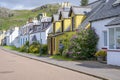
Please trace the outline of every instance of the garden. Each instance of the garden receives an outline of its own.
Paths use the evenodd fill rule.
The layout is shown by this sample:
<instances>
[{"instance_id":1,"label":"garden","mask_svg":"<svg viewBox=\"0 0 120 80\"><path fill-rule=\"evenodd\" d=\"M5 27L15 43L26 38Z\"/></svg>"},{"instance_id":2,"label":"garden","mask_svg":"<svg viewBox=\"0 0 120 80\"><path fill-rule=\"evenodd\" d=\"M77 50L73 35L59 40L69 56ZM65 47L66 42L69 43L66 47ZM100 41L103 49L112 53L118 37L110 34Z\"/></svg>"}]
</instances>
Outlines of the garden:
<instances>
[{"instance_id":1,"label":"garden","mask_svg":"<svg viewBox=\"0 0 120 80\"><path fill-rule=\"evenodd\" d=\"M59 54L58 52L55 56L57 55L58 56L54 58L57 58L59 55L59 59L61 55L61 58L65 57L63 58L71 58L71 60L96 60L96 56L97 58L96 54L97 50L97 46L99 38L95 31L95 29L93 28L86 29L86 30L81 28L78 32L77 30L77 34L73 36L72 37L71 39L66 36L66 37L65 39L60 41L60 45L62 45L62 47L59 47ZM102 54L101 51L100 54Z\"/></svg>"}]
</instances>

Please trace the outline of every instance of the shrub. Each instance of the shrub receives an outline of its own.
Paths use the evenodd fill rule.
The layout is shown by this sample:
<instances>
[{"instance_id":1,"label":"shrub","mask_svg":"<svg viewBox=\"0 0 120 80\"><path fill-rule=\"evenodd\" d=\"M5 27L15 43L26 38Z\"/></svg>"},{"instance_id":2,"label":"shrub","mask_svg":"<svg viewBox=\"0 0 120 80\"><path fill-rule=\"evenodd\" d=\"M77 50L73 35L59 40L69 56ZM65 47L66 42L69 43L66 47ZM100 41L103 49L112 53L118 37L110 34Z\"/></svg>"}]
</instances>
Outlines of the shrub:
<instances>
[{"instance_id":1,"label":"shrub","mask_svg":"<svg viewBox=\"0 0 120 80\"><path fill-rule=\"evenodd\" d=\"M24 45L20 47L20 52L25 52L25 48Z\"/></svg>"},{"instance_id":2,"label":"shrub","mask_svg":"<svg viewBox=\"0 0 120 80\"><path fill-rule=\"evenodd\" d=\"M79 57L79 58L84 59L88 59L93 58L95 54L94 53L96 52L97 48L96 48L98 41L99 38L98 37L96 33L95 34L95 29L91 28L90 28L86 30L82 29L80 29L80 30L77 34L77 38L71 40L72 46L71 44L72 48L72 52L74 52L75 56L77 53L75 52L80 52L80 54L76 56L80 56Z\"/></svg>"},{"instance_id":3,"label":"shrub","mask_svg":"<svg viewBox=\"0 0 120 80\"><path fill-rule=\"evenodd\" d=\"M103 50L99 50L101 51L97 51L95 54L96 57L100 56L105 57L107 54L107 52Z\"/></svg>"},{"instance_id":4,"label":"shrub","mask_svg":"<svg viewBox=\"0 0 120 80\"><path fill-rule=\"evenodd\" d=\"M25 52L29 53L29 41L25 41L27 42L20 48L20 52Z\"/></svg>"},{"instance_id":5,"label":"shrub","mask_svg":"<svg viewBox=\"0 0 120 80\"><path fill-rule=\"evenodd\" d=\"M42 46L42 54L47 54L48 50L48 46L45 44L43 45Z\"/></svg>"},{"instance_id":6,"label":"shrub","mask_svg":"<svg viewBox=\"0 0 120 80\"><path fill-rule=\"evenodd\" d=\"M37 42L33 42L29 47L29 52L32 53L39 53L40 51L40 44Z\"/></svg>"},{"instance_id":7,"label":"shrub","mask_svg":"<svg viewBox=\"0 0 120 80\"><path fill-rule=\"evenodd\" d=\"M65 49L64 51L63 49L62 56L67 57L69 57L68 50L69 49Z\"/></svg>"}]
</instances>

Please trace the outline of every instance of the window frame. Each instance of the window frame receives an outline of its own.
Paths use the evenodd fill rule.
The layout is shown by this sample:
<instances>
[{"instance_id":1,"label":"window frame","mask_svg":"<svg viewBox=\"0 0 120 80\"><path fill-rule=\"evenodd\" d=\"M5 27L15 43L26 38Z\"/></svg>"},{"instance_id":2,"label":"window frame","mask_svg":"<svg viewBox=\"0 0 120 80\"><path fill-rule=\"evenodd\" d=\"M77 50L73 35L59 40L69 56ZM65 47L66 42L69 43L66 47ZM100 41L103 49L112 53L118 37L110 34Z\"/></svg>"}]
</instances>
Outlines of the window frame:
<instances>
[{"instance_id":1,"label":"window frame","mask_svg":"<svg viewBox=\"0 0 120 80\"><path fill-rule=\"evenodd\" d=\"M108 29L108 49L111 50L120 50L120 49L117 49L117 44L116 46L117 42L116 43L117 40L117 36L116 31L117 33L116 29L117 30L116 28L120 28L120 27L109 27ZM112 49L109 47L110 45L110 34L109 29L111 29L109 28L114 29L114 47L115 45L114 49Z\"/></svg>"}]
</instances>

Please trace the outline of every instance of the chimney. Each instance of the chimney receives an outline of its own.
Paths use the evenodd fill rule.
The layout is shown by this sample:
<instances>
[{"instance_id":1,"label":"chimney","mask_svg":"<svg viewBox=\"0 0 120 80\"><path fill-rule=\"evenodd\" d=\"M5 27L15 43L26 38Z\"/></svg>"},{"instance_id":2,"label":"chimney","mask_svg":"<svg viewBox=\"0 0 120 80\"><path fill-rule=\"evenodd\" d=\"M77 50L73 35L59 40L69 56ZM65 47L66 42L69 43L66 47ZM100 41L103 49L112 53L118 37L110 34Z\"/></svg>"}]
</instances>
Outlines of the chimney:
<instances>
[{"instance_id":1,"label":"chimney","mask_svg":"<svg viewBox=\"0 0 120 80\"><path fill-rule=\"evenodd\" d=\"M44 17L46 17L46 11L44 14Z\"/></svg>"},{"instance_id":2,"label":"chimney","mask_svg":"<svg viewBox=\"0 0 120 80\"><path fill-rule=\"evenodd\" d=\"M28 21L30 24L32 22L32 18L29 18Z\"/></svg>"}]
</instances>

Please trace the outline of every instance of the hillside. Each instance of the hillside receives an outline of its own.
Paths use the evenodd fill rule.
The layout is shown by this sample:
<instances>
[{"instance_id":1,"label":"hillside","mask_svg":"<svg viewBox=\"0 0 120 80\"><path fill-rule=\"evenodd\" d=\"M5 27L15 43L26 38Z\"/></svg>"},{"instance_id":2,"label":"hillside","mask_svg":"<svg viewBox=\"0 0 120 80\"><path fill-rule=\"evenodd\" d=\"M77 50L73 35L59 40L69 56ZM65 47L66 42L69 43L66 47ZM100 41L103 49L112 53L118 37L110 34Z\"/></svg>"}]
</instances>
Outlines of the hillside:
<instances>
[{"instance_id":1,"label":"hillside","mask_svg":"<svg viewBox=\"0 0 120 80\"><path fill-rule=\"evenodd\" d=\"M25 24L28 19L28 18L32 18L36 17L39 13L46 12L47 14L47 16L51 16L52 14L57 13L57 11L60 6L59 4L46 4L48 5L44 5L40 7L36 8L32 10L12 10L4 8L0 8L0 30L5 30L11 27L17 26L21 26Z\"/></svg>"}]
</instances>

